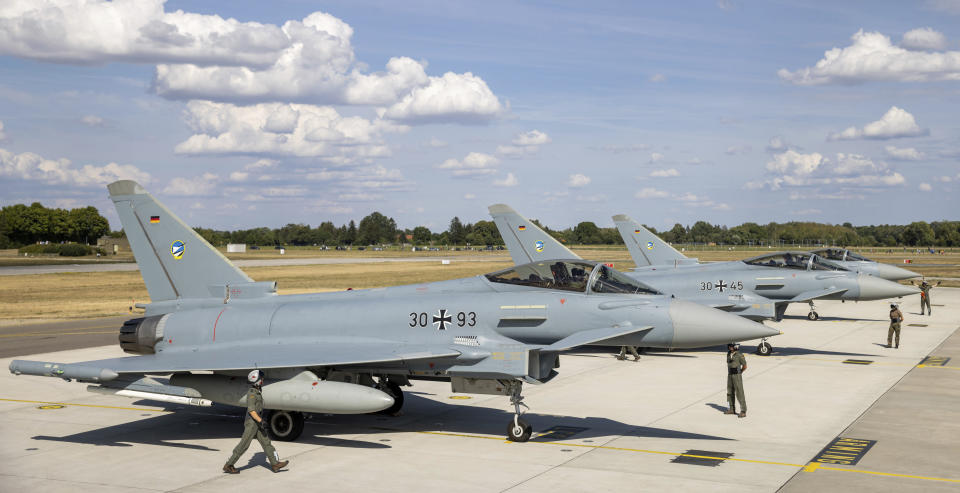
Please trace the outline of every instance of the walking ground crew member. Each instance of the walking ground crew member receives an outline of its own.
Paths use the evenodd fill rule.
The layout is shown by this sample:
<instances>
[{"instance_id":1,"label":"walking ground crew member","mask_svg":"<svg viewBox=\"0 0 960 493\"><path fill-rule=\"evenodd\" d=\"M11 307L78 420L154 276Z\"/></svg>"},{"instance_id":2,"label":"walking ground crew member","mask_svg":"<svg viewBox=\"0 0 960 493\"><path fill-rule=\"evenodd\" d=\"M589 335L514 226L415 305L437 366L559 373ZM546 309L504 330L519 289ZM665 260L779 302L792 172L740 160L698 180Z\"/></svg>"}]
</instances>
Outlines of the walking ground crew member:
<instances>
[{"instance_id":1,"label":"walking ground crew member","mask_svg":"<svg viewBox=\"0 0 960 493\"><path fill-rule=\"evenodd\" d=\"M927 313L928 316L932 314L929 293L932 287L939 286L941 281L939 281L934 285L930 284L924 278L918 286L921 291L921 310L920 315L924 315L924 307L926 307ZM912 280L910 284L915 284Z\"/></svg>"},{"instance_id":2,"label":"walking ground crew member","mask_svg":"<svg viewBox=\"0 0 960 493\"><path fill-rule=\"evenodd\" d=\"M247 411L244 422L244 431L240 442L236 447L231 456L223 467L224 472L234 474L239 472L234 466L238 459L248 448L253 438L256 438L262 447L273 471L278 472L288 464L288 460L280 461L278 455L266 433L266 424L263 419L263 401L261 389L263 382L263 373L259 370L253 370L248 375L248 381L251 385L247 395Z\"/></svg>"},{"instance_id":3,"label":"walking ground crew member","mask_svg":"<svg viewBox=\"0 0 960 493\"><path fill-rule=\"evenodd\" d=\"M619 355L617 357L618 360L626 360L626 353L629 351L634 358L634 361L637 361L641 358L635 346L622 345Z\"/></svg>"},{"instance_id":4,"label":"walking ground crew member","mask_svg":"<svg viewBox=\"0 0 960 493\"><path fill-rule=\"evenodd\" d=\"M903 320L903 315L895 303L890 303L890 325L888 331L887 343L886 347L890 349L894 334L896 335L896 348L900 347L899 346L901 327L901 323Z\"/></svg>"},{"instance_id":5,"label":"walking ground crew member","mask_svg":"<svg viewBox=\"0 0 960 493\"><path fill-rule=\"evenodd\" d=\"M727 386L727 397L729 406L725 414L736 414L735 398L739 401L741 409L738 417L745 418L747 409L742 379L742 374L747 368L745 356L739 352L739 344L732 342L727 345L728 353L726 358L728 371Z\"/></svg>"}]
</instances>

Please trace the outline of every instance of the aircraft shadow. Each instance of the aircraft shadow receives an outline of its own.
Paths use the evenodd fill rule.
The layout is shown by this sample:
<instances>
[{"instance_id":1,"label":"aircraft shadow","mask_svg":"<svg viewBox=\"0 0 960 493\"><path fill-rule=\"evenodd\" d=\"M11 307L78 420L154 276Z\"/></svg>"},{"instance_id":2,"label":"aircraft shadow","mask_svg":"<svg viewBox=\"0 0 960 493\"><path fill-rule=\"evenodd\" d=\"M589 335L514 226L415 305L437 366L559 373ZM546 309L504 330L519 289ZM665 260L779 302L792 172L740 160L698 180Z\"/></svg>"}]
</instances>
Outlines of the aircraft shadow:
<instances>
[{"instance_id":1,"label":"aircraft shadow","mask_svg":"<svg viewBox=\"0 0 960 493\"><path fill-rule=\"evenodd\" d=\"M774 356L787 356L810 355L848 356L876 356L875 354L859 353L852 352L832 351L793 347L777 347L775 345L772 354Z\"/></svg>"},{"instance_id":2,"label":"aircraft shadow","mask_svg":"<svg viewBox=\"0 0 960 493\"><path fill-rule=\"evenodd\" d=\"M357 434L366 432L377 433L417 432L504 436L513 417L512 411L469 405L455 405L406 394L403 415L398 417L355 415L324 416L309 421L305 432L316 430L310 426L312 421L330 428L329 433ZM659 428L632 425L603 417L578 417L526 412L522 418L533 426L535 435L556 428L560 431L558 438L540 437L538 441L553 441L573 437L581 439L615 436L631 436L645 438L669 438L695 440L732 440L724 437ZM505 396L503 402L504 407L510 407Z\"/></svg>"},{"instance_id":3,"label":"aircraft shadow","mask_svg":"<svg viewBox=\"0 0 960 493\"><path fill-rule=\"evenodd\" d=\"M835 321L862 321L881 322L886 320L884 319L855 318L849 317L826 316L821 316L818 320L810 322ZM807 320L807 317L805 315L801 316L793 315L786 315L782 318L786 319L803 320Z\"/></svg>"},{"instance_id":4,"label":"aircraft shadow","mask_svg":"<svg viewBox=\"0 0 960 493\"><path fill-rule=\"evenodd\" d=\"M446 433L462 435L488 435L504 437L513 416L512 411L473 405L456 405L425 398L406 391L403 415L395 417L378 415L312 415L307 418L303 434L295 441L299 443L335 447L375 449L392 448L383 442L352 439L359 435L376 439L380 435L390 433ZM131 447L138 444L200 450L229 454L233 447L218 449L194 443L197 439L241 439L243 409L215 405L211 408L194 408L172 405L167 408L173 412L125 423L116 424L66 436L36 435L34 440L122 447ZM687 440L732 440L725 437L686 432L677 430L633 425L602 417L577 417L527 412L522 418L534 427L535 441L553 441L571 438L582 439L616 436L630 436L642 438L669 438ZM262 458L253 460L245 467L254 467ZM259 444L253 441L250 450L259 450ZM549 430L556 432L540 437L535 436ZM507 398L503 397L502 406L509 407ZM144 401L141 403L156 406L156 402ZM339 436L350 435L351 439Z\"/></svg>"},{"instance_id":5,"label":"aircraft shadow","mask_svg":"<svg viewBox=\"0 0 960 493\"><path fill-rule=\"evenodd\" d=\"M197 450L213 451L229 453L234 445L225 450L184 442L200 439L235 438L238 443L243 432L243 413L242 409L216 405L211 408L185 408L178 406L168 408L174 412L141 420L109 426L62 437L41 435L31 437L35 440L89 444L105 446L130 447L136 444L154 445ZM379 449L390 448L390 445L325 436L313 436L306 433L296 441L303 443L335 447ZM158 405L152 401L142 401L135 404ZM260 449L255 439L250 445L251 449Z\"/></svg>"}]
</instances>

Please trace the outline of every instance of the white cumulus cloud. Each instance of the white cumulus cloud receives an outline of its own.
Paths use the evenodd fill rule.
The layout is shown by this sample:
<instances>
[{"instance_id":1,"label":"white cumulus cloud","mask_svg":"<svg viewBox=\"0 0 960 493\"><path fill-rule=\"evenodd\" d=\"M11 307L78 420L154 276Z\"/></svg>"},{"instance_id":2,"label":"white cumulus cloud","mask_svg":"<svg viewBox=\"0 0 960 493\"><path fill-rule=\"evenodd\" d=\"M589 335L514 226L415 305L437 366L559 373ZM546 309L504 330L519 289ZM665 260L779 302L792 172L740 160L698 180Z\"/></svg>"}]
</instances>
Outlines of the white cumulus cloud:
<instances>
[{"instance_id":1,"label":"white cumulus cloud","mask_svg":"<svg viewBox=\"0 0 960 493\"><path fill-rule=\"evenodd\" d=\"M520 157L526 155L536 154L539 150L540 146L551 142L552 140L547 134L535 129L530 131L521 133L515 136L509 145L499 145L496 150L496 153L501 156L513 158Z\"/></svg>"},{"instance_id":2,"label":"white cumulus cloud","mask_svg":"<svg viewBox=\"0 0 960 493\"><path fill-rule=\"evenodd\" d=\"M93 127L100 127L104 126L105 122L103 118L95 115L85 115L79 120L82 124Z\"/></svg>"},{"instance_id":3,"label":"white cumulus cloud","mask_svg":"<svg viewBox=\"0 0 960 493\"><path fill-rule=\"evenodd\" d=\"M652 171L649 176L652 177L676 177L680 175L677 169L672 168L667 169L660 169Z\"/></svg>"},{"instance_id":4,"label":"white cumulus cloud","mask_svg":"<svg viewBox=\"0 0 960 493\"><path fill-rule=\"evenodd\" d=\"M943 34L928 27L910 30L905 33L900 44L901 46L910 50L926 50L933 51L946 49L947 45L946 37Z\"/></svg>"},{"instance_id":5,"label":"white cumulus cloud","mask_svg":"<svg viewBox=\"0 0 960 493\"><path fill-rule=\"evenodd\" d=\"M37 181L51 185L92 186L102 186L118 180L125 179L133 180L144 184L151 182L151 176L147 173L132 165L122 165L115 163L110 163L102 166L90 165L84 165L80 167L74 167L69 159L50 160L31 152L16 154L0 148L0 176L24 180Z\"/></svg>"},{"instance_id":6,"label":"white cumulus cloud","mask_svg":"<svg viewBox=\"0 0 960 493\"><path fill-rule=\"evenodd\" d=\"M574 188L584 187L592 182L591 178L585 175L577 173L569 176L568 186Z\"/></svg>"},{"instance_id":7,"label":"white cumulus cloud","mask_svg":"<svg viewBox=\"0 0 960 493\"><path fill-rule=\"evenodd\" d=\"M779 77L788 82L800 85L839 84L861 83L868 81L908 81L921 82L951 80L960 80L960 51L917 51L894 45L888 36L878 32L865 32L861 30L852 36L852 44L844 48L833 48L825 52L824 57L813 66L793 71L782 69L778 71ZM921 35L913 34L910 38L917 39Z\"/></svg>"},{"instance_id":8,"label":"white cumulus cloud","mask_svg":"<svg viewBox=\"0 0 960 493\"><path fill-rule=\"evenodd\" d=\"M283 156L316 157L340 164L369 160L390 155L389 149L382 140L383 133L407 131L407 127L386 121L342 116L334 108L299 104L265 103L243 106L205 101L192 101L187 104L185 116L188 126L196 133L176 146L175 151L182 154L253 154Z\"/></svg>"},{"instance_id":9,"label":"white cumulus cloud","mask_svg":"<svg viewBox=\"0 0 960 493\"><path fill-rule=\"evenodd\" d=\"M833 159L815 152L807 154L790 150L776 155L765 165L771 178L764 180L757 180L746 183L744 189L757 189L768 188L772 190L778 190L785 187L831 187L854 188L859 187L872 188L898 186L906 182L903 175L890 169L883 163L878 163L862 155L854 154L837 153Z\"/></svg>"},{"instance_id":10,"label":"white cumulus cloud","mask_svg":"<svg viewBox=\"0 0 960 493\"><path fill-rule=\"evenodd\" d=\"M922 136L929 134L929 130L922 128L918 125L914 116L905 110L892 106L879 120L869 123L862 128L852 126L840 132L829 134L828 139L833 140L876 139L882 140L896 138Z\"/></svg>"},{"instance_id":11,"label":"white cumulus cloud","mask_svg":"<svg viewBox=\"0 0 960 493\"><path fill-rule=\"evenodd\" d=\"M669 197L670 194L668 192L648 187L635 192L634 197L639 199L656 198L664 198Z\"/></svg>"},{"instance_id":12,"label":"white cumulus cloud","mask_svg":"<svg viewBox=\"0 0 960 493\"><path fill-rule=\"evenodd\" d=\"M189 178L183 177L177 177L173 178L163 191L166 194L184 196L200 196L213 195L220 180L218 175L211 173L205 173L199 176Z\"/></svg>"},{"instance_id":13,"label":"white cumulus cloud","mask_svg":"<svg viewBox=\"0 0 960 493\"><path fill-rule=\"evenodd\" d=\"M650 154L649 163L653 164L659 162L663 160L665 156L662 153L654 152Z\"/></svg>"},{"instance_id":14,"label":"white cumulus cloud","mask_svg":"<svg viewBox=\"0 0 960 493\"><path fill-rule=\"evenodd\" d=\"M501 160L492 155L478 152L471 152L461 160L451 158L446 160L436 167L440 169L452 170L453 176L472 176L493 174L497 172L497 166Z\"/></svg>"},{"instance_id":15,"label":"white cumulus cloud","mask_svg":"<svg viewBox=\"0 0 960 493\"><path fill-rule=\"evenodd\" d=\"M773 153L782 151L787 150L788 146L784 140L779 136L773 136L769 141L766 147L767 152Z\"/></svg>"},{"instance_id":16,"label":"white cumulus cloud","mask_svg":"<svg viewBox=\"0 0 960 493\"><path fill-rule=\"evenodd\" d=\"M932 191L932 187L930 184L926 183L921 183L917 186L920 191L923 191L927 192Z\"/></svg>"},{"instance_id":17,"label":"white cumulus cloud","mask_svg":"<svg viewBox=\"0 0 960 493\"><path fill-rule=\"evenodd\" d=\"M508 173L504 179L500 180L494 180L493 185L501 187L513 187L518 185L519 181L513 173Z\"/></svg>"},{"instance_id":18,"label":"white cumulus cloud","mask_svg":"<svg viewBox=\"0 0 960 493\"><path fill-rule=\"evenodd\" d=\"M925 154L912 147L904 148L900 148L893 146L885 146L884 148L886 155L892 159L898 160L913 161L919 160L924 158Z\"/></svg>"},{"instance_id":19,"label":"white cumulus cloud","mask_svg":"<svg viewBox=\"0 0 960 493\"><path fill-rule=\"evenodd\" d=\"M426 64L401 55L390 58L383 71L365 73L365 65L357 61L351 41L355 30L336 16L316 11L299 20L288 20L281 25L239 21L206 14L165 10L165 0L9 0L0 5L0 54L56 63L99 64L114 62L157 64L153 85L157 94L170 99L200 99L235 102L291 101L318 104L349 104L385 106L389 118L412 121L482 121L498 116L506 109L481 78L470 73L448 73L438 77L426 74Z\"/></svg>"}]
</instances>

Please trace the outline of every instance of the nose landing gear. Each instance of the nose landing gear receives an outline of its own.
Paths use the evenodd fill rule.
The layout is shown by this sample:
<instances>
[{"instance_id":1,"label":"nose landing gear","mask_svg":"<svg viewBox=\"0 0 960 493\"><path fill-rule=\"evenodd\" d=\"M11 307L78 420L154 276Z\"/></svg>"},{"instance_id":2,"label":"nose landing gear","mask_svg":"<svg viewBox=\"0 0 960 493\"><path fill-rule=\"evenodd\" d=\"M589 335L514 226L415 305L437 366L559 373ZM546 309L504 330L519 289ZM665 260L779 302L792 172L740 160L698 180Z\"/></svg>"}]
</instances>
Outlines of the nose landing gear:
<instances>
[{"instance_id":1,"label":"nose landing gear","mask_svg":"<svg viewBox=\"0 0 960 493\"><path fill-rule=\"evenodd\" d=\"M532 434L532 426L525 421L521 419L522 413L521 406L528 409L530 407L523 403L523 398L521 394L522 388L522 382L514 381L510 381L507 385L510 391L510 403L515 407L515 414L513 419L509 424L507 430L507 439L516 442L525 442L529 440Z\"/></svg>"},{"instance_id":2,"label":"nose landing gear","mask_svg":"<svg viewBox=\"0 0 960 493\"><path fill-rule=\"evenodd\" d=\"M815 308L813 300L810 300L809 303L810 307L810 311L807 316L808 320L812 320L811 321L820 319L819 318L819 314L815 311Z\"/></svg>"}]
</instances>

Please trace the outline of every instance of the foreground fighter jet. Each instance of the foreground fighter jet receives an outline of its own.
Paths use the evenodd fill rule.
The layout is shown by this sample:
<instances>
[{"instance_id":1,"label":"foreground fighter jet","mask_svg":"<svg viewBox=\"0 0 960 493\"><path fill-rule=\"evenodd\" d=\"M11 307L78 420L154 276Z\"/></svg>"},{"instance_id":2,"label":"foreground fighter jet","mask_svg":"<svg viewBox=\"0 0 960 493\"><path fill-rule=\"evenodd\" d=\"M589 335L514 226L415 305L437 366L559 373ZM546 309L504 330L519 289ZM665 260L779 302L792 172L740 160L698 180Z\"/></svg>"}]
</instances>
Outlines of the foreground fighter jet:
<instances>
[{"instance_id":1,"label":"foreground fighter jet","mask_svg":"<svg viewBox=\"0 0 960 493\"><path fill-rule=\"evenodd\" d=\"M864 273L892 281L897 281L920 277L920 274L892 265L880 263L862 256L846 249L831 247L811 251L812 253L829 260L834 263L853 271Z\"/></svg>"},{"instance_id":2,"label":"foreground fighter jet","mask_svg":"<svg viewBox=\"0 0 960 493\"><path fill-rule=\"evenodd\" d=\"M205 406L215 403L244 407L247 384L243 376L253 369L265 370L263 396L269 430L279 440L293 440L303 431L304 412L349 414L399 410L404 400L400 387L418 379L450 380L454 392L508 395L517 413L508 425L508 439L526 442L533 429L520 418L522 383L543 384L556 377L560 351L591 344L667 347L696 347L770 336L779 332L727 313L670 298L602 264L583 261L540 261L472 278L399 287L299 295L276 295L276 282L255 282L133 181L118 181L108 186L152 301L144 307L144 317L127 321L119 331L120 347L137 356L67 364L14 359L8 369L16 374L48 376L91 383L90 391L160 401Z\"/></svg>"},{"instance_id":3,"label":"foreground fighter jet","mask_svg":"<svg viewBox=\"0 0 960 493\"><path fill-rule=\"evenodd\" d=\"M820 318L813 308L813 300L819 298L853 300L870 300L896 297L919 292L915 288L845 270L807 253L785 252L739 261L702 264L685 257L644 228L623 216L614 217L638 268L626 274L632 278L665 293L700 304L725 310L749 318L757 319L772 318L781 320L788 303L809 302L811 307L810 319ZM516 264L544 258L580 258L556 240L508 206L499 203L488 208ZM769 355L773 347L764 340L757 347L758 354ZM625 234L625 225L629 225L630 237Z\"/></svg>"}]
</instances>

